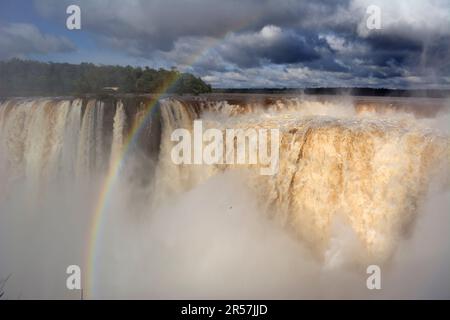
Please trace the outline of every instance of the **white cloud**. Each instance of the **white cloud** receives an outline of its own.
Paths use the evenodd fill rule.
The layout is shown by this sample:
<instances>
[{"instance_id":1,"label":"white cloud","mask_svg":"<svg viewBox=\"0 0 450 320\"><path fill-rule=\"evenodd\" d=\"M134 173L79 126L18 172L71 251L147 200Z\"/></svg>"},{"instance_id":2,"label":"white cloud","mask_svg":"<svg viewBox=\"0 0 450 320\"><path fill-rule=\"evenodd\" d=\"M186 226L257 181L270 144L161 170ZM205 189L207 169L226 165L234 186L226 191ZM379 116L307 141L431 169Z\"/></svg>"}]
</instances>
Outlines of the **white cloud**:
<instances>
[{"instance_id":1,"label":"white cloud","mask_svg":"<svg viewBox=\"0 0 450 320\"><path fill-rule=\"evenodd\" d=\"M67 52L75 50L75 46L66 38L41 33L34 25L23 23L10 23L12 24L0 25L0 58L5 59L16 57L25 57L29 54L44 54L54 52Z\"/></svg>"},{"instance_id":2,"label":"white cloud","mask_svg":"<svg viewBox=\"0 0 450 320\"><path fill-rule=\"evenodd\" d=\"M260 34L263 38L270 39L272 39L280 36L282 32L281 28L277 26L271 25L267 25L261 29Z\"/></svg>"},{"instance_id":3,"label":"white cloud","mask_svg":"<svg viewBox=\"0 0 450 320\"><path fill-rule=\"evenodd\" d=\"M368 37L372 31L366 28L365 11L369 5L375 5L379 7L381 11L381 29L375 32L383 34L398 34L415 38L424 38L431 35L435 37L441 36L450 35L450 26L449 28L450 17L449 0L413 0L403 1L381 0L352 0L348 10L357 16L362 16L358 24L357 29L358 35L362 37Z\"/></svg>"}]
</instances>

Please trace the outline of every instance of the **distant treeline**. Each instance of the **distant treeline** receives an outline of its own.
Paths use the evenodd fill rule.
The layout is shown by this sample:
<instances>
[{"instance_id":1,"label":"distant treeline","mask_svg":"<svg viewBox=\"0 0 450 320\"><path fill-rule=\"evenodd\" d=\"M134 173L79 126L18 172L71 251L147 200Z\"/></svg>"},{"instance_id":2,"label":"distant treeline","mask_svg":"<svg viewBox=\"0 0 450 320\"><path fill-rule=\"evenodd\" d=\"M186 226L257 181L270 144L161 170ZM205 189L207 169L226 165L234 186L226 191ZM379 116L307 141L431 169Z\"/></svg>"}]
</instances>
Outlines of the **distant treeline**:
<instances>
[{"instance_id":1,"label":"distant treeline","mask_svg":"<svg viewBox=\"0 0 450 320\"><path fill-rule=\"evenodd\" d=\"M380 96L403 97L419 97L442 98L450 97L450 90L426 89L414 90L379 88L307 88L303 89L283 88L260 88L256 89L250 88L244 88L242 89L213 89L213 93L223 93L272 94L297 94L301 93L315 95L340 95L363 96Z\"/></svg>"},{"instance_id":2,"label":"distant treeline","mask_svg":"<svg viewBox=\"0 0 450 320\"><path fill-rule=\"evenodd\" d=\"M98 94L108 90L120 93L156 93L165 92L179 94L197 94L211 92L211 86L189 73L181 73L176 70L155 69L126 66L106 66L89 63L74 64L64 63L47 63L25 60L13 59L8 61L0 61L0 96L45 96L89 94ZM104 89L107 87L115 89Z\"/></svg>"}]
</instances>

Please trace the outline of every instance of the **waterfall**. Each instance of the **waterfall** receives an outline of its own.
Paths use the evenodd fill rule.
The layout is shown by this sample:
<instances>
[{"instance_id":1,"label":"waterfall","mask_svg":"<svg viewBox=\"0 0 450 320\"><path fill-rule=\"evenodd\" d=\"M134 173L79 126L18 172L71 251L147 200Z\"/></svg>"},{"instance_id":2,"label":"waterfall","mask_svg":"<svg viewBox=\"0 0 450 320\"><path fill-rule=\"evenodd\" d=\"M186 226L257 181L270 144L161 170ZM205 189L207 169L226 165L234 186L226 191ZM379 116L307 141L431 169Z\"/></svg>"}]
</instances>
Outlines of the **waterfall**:
<instances>
[{"instance_id":1,"label":"waterfall","mask_svg":"<svg viewBox=\"0 0 450 320\"><path fill-rule=\"evenodd\" d=\"M274 99L267 101L195 100L167 98L159 102L159 119L151 119L151 126L160 121L161 128L158 147L158 160L154 177L149 172L135 173L152 177L152 204L162 204L174 197L189 191L212 177L227 171L237 171L246 178L246 186L257 199L261 213L273 218L309 247L319 260L324 258L330 245L334 221L339 218L354 231L364 251L364 258L373 261L385 261L394 253L398 239L411 230L434 176L440 178L443 188L448 188L449 146L448 132L433 129L426 123L435 116L424 117L420 109L394 107L387 103L355 103L347 101L316 101L297 98ZM0 177L7 182L21 181L41 192L50 181L57 180L69 185L75 179L87 180L102 176L112 164L120 160L127 136L136 122L145 120L144 101L134 104L125 99L109 102L98 99L40 99L15 99L3 101L0 106ZM218 164L214 165L176 165L170 158L174 144L170 134L179 127L192 132L195 119L202 119L205 129L214 128L224 131L229 128L239 129L280 129L279 171L273 176L259 175L257 165ZM146 139L139 139L142 149L149 153Z\"/></svg>"},{"instance_id":2,"label":"waterfall","mask_svg":"<svg viewBox=\"0 0 450 320\"><path fill-rule=\"evenodd\" d=\"M266 210L311 247L318 256L323 258L330 244L333 222L337 219L343 219L355 232L365 250L364 260L383 261L389 258L394 251L397 240L411 228L433 177L440 174L444 185L448 186L449 148L449 139L447 135L423 126L412 114L392 111L389 116L380 115L375 108L370 111L346 105L316 102L302 102L295 99L249 109L222 103L204 108L203 118L205 126L224 130L228 128L281 128L279 171L275 176L263 176L251 166L245 172L248 186L257 196L262 209ZM192 122L197 116L195 106L172 101L162 105L162 116L163 126L159 168L160 188L164 189L164 195L185 191L223 170L243 170L237 165L200 166L192 165L175 165L170 160L170 150L174 143L170 141L170 132L179 127L192 130ZM384 115L388 107L381 106L381 111Z\"/></svg>"},{"instance_id":3,"label":"waterfall","mask_svg":"<svg viewBox=\"0 0 450 320\"><path fill-rule=\"evenodd\" d=\"M124 144L125 134L126 116L123 103L119 100L116 110L114 118L113 133L112 145L111 150L111 158L110 156L111 161L110 165L114 165L113 161L118 161L118 157L121 155Z\"/></svg>"}]
</instances>

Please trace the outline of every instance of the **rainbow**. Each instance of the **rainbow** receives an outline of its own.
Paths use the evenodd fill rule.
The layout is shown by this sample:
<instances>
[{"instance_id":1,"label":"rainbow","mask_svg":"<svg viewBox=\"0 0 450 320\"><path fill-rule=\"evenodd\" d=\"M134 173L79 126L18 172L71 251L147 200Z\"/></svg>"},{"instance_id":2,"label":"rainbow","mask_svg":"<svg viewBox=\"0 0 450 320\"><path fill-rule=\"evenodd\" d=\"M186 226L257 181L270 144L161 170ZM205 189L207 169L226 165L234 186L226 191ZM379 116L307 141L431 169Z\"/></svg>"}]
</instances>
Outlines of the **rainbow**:
<instances>
[{"instance_id":1,"label":"rainbow","mask_svg":"<svg viewBox=\"0 0 450 320\"><path fill-rule=\"evenodd\" d=\"M87 276L83 287L88 289L85 292L87 298L93 295L94 287L94 279L96 263L96 253L99 245L97 240L101 238L102 230L102 225L104 214L108 206L109 200L114 186L119 177L120 172L128 151L136 138L138 137L143 125L151 114L151 112L158 101L163 96L163 92L152 97L150 102L146 107L145 116L141 118L141 121L135 123L124 141L121 152L111 159L108 171L100 189L100 190L92 216L92 220L90 224L87 257L85 258L87 269ZM178 79L177 79L172 82L172 86L175 84ZM164 90L167 91L171 88L169 87Z\"/></svg>"},{"instance_id":2,"label":"rainbow","mask_svg":"<svg viewBox=\"0 0 450 320\"><path fill-rule=\"evenodd\" d=\"M111 160L109 168L100 190L92 215L88 236L86 255L84 259L87 270L83 283L85 298L93 298L95 294L95 275L97 264L97 255L100 244L99 245L102 233L102 228L105 214L107 210L111 194L114 186L119 177L120 172L127 154L131 146L139 135L148 119L152 115L152 111L159 100L164 96L178 83L181 73L164 85L160 93L153 96L147 106L143 117L133 125L123 144L122 150L115 158ZM216 38L210 38L202 48L188 58L186 65L190 66L194 65L207 53L224 39L232 32L236 32L246 26L251 21L247 20L238 27L225 33L220 37Z\"/></svg>"}]
</instances>

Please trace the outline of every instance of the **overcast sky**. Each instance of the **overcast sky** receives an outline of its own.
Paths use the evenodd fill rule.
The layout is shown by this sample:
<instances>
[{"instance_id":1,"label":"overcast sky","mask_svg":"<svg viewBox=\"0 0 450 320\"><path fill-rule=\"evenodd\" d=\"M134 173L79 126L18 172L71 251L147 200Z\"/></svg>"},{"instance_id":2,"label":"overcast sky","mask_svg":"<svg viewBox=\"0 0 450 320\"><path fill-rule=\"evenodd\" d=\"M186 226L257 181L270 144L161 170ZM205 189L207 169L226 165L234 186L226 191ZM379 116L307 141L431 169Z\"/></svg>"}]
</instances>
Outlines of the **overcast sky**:
<instances>
[{"instance_id":1,"label":"overcast sky","mask_svg":"<svg viewBox=\"0 0 450 320\"><path fill-rule=\"evenodd\" d=\"M322 86L361 86L403 88L425 87L430 88L450 88L450 0L356 0L340 1L248 0L36 0L0 0L0 60L18 57L38 60L76 63L85 62L169 68L175 66L180 70L191 72L216 87L299 87ZM67 30L66 25L66 7L75 3L81 7L81 30ZM377 5L381 10L381 30L369 30L366 25L368 15L366 10L369 5Z\"/></svg>"}]
</instances>

